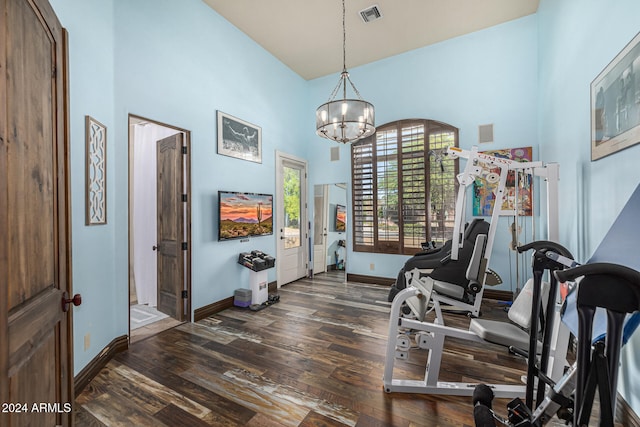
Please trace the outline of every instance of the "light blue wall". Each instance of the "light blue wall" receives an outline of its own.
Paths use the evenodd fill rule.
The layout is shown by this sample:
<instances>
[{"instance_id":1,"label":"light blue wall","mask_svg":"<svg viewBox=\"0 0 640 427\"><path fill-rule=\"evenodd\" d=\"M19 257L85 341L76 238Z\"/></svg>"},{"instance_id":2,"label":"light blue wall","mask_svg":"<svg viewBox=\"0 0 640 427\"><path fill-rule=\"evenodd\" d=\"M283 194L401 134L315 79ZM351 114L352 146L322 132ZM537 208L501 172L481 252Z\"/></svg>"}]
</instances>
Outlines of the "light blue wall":
<instances>
[{"instance_id":1,"label":"light blue wall","mask_svg":"<svg viewBox=\"0 0 640 427\"><path fill-rule=\"evenodd\" d=\"M275 236L259 237L245 242L217 242L217 190L256 192L275 194L275 150L306 158L305 131L307 83L199 0L139 0L131 3L96 0L52 0L55 11L70 34L70 65L73 273L74 291L83 294L83 304L74 310L74 354L76 374L115 338L128 332L128 113L135 114L191 131L192 237L192 305L195 309L232 296L235 288L248 287L249 271L236 263L239 252L257 249L275 255ZM84 226L84 114L89 114L108 127L108 225L89 227ZM216 109L263 127L263 156L261 164L218 155L216 151ZM84 350L84 336L90 333L90 347ZM275 281L275 268L269 271L269 281Z\"/></svg>"},{"instance_id":2,"label":"light blue wall","mask_svg":"<svg viewBox=\"0 0 640 427\"><path fill-rule=\"evenodd\" d=\"M133 2L117 2L115 9L116 54L115 58L116 120L120 123L127 123L127 114L132 113L192 131L191 176L193 307L195 309L232 296L235 289L249 286L249 270L237 264L238 253L257 249L276 256L275 236L251 238L249 242L232 241L218 242L217 229L217 195L219 190L275 194L275 150L281 151L301 157L306 157L304 137L306 82L199 0L140 0ZM216 109L262 127L263 143L262 164L250 162L216 154ZM118 135L123 147L118 163L125 165L127 161L126 143L128 130L122 126ZM126 207L127 200L125 176L118 196ZM118 238L122 253L126 253L127 237ZM269 269L269 281L276 281L275 269ZM127 265L125 255L118 265ZM126 225L126 209L121 212Z\"/></svg>"},{"instance_id":3,"label":"light blue wall","mask_svg":"<svg viewBox=\"0 0 640 427\"><path fill-rule=\"evenodd\" d=\"M275 255L275 237L260 237L247 242L217 242L216 191L229 190L275 193L274 150L280 150L309 160L309 195L315 184L350 182L350 147L340 145L340 161L330 162L330 142L313 135L313 110L325 100L338 79L338 74L306 82L198 0L139 0L131 3L108 0L50 0L70 36L71 180L74 291L83 294L83 305L74 309L74 349L76 374L114 338L127 333L128 281L127 114L136 114L192 131L192 189L193 309L231 296L234 288L246 285L249 273L235 263L236 253L256 248ZM542 0L538 14L350 70L353 80L365 98L375 104L378 124L409 117L430 118L458 126L462 148L476 144L477 125L494 123L496 142L482 149L533 146L536 159L561 162L561 241L583 260L589 257L640 179L640 145L596 162L589 161L589 83L639 30L636 17L640 15L640 3L635 0L599 1ZM84 116L88 113L108 127L108 225L89 227L84 226ZM216 155L216 109L236 116L263 127L263 164L256 164ZM407 257L348 252L348 272L393 278ZM631 380L640 371L640 341L636 336L624 350L619 389L637 413L640 409L640 392ZM506 219L501 224L491 267L508 277ZM90 347L84 350L84 336L91 335ZM275 280L275 271L270 271L269 280ZM351 196L347 186L347 204Z\"/></svg>"},{"instance_id":4,"label":"light blue wall","mask_svg":"<svg viewBox=\"0 0 640 427\"><path fill-rule=\"evenodd\" d=\"M73 308L74 348L74 368L76 374L117 336L127 334L127 304L118 303L128 297L127 284L117 281L115 233L118 226L117 216L118 208L115 189L120 167L117 163L115 146L116 124L114 117L114 73L113 0L52 0L51 3L62 24L69 32L70 117L71 206L72 216L72 268L73 292L82 294L82 305ZM107 127L107 225L85 226L85 171L84 164L85 154L84 115L90 115ZM84 340L88 334L90 346L85 350Z\"/></svg>"},{"instance_id":5,"label":"light blue wall","mask_svg":"<svg viewBox=\"0 0 640 427\"><path fill-rule=\"evenodd\" d=\"M539 115L540 149L543 157L558 158L561 162L561 241L582 261L589 259L640 180L640 146L635 146L595 162L590 162L590 85L593 80L639 31L640 2L636 0L620 0L612 3L593 0L577 2L569 0L542 0L538 11L539 27L539 77L540 99L538 107ZM640 371L640 338L637 333L623 350L619 385L618 389L636 413L640 413L640 387L635 379Z\"/></svg>"},{"instance_id":6,"label":"light blue wall","mask_svg":"<svg viewBox=\"0 0 640 427\"><path fill-rule=\"evenodd\" d=\"M445 122L459 128L460 145L465 149L477 144L478 125L494 123L495 143L483 145L482 149L490 149L531 146L537 156L537 128L537 17L532 15L514 21L349 70L352 80L364 98L373 103L376 108L376 121L378 125L405 118L427 118ZM324 182L351 182L349 147L341 146L340 162L330 162L329 151L334 142L315 137L309 147L311 185ZM347 268L348 273L394 278L408 257L354 252L349 250ZM507 282L500 288L509 289L508 221L505 217L500 222L491 265ZM338 78L337 74L310 81L309 110L313 110L326 100ZM313 117L309 117L307 126L313 128ZM348 204L351 205L351 194L348 190Z\"/></svg>"}]
</instances>

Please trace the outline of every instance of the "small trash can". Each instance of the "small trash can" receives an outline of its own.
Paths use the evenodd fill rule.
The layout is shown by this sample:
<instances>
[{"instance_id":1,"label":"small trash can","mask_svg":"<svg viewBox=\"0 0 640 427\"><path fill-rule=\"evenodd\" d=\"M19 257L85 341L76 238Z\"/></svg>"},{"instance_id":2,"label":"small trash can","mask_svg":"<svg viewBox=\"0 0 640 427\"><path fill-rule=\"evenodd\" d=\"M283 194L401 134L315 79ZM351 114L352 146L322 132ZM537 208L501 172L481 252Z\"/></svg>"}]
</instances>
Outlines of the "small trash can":
<instances>
[{"instance_id":1,"label":"small trash can","mask_svg":"<svg viewBox=\"0 0 640 427\"><path fill-rule=\"evenodd\" d=\"M240 288L235 290L234 295L234 305L239 307L243 307L245 308L251 306L252 293L251 289Z\"/></svg>"}]
</instances>

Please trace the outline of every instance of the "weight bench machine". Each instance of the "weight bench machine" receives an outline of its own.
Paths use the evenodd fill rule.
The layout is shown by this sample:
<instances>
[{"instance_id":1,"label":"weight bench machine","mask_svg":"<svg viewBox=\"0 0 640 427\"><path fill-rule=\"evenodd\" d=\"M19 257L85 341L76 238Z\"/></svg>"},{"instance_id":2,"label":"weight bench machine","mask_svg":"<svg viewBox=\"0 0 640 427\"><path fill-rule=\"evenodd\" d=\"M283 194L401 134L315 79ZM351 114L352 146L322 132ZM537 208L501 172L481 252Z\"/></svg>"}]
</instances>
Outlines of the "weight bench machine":
<instances>
[{"instance_id":1,"label":"weight bench machine","mask_svg":"<svg viewBox=\"0 0 640 427\"><path fill-rule=\"evenodd\" d=\"M467 244L463 258L465 262L466 268L463 272L462 280L453 284L438 280L440 276L436 274L423 275L423 269L414 268L408 273L404 273L406 281L405 283L415 284L419 288L428 287L430 294L429 300L424 300L434 308L436 312L435 323L444 325L444 319L442 315L442 303L449 307L459 302L452 299L451 294L457 297L461 297L463 292L469 295L474 295L481 290L482 260L486 248L487 234L473 234L473 243ZM403 313L408 314L412 309L422 321L427 307L423 305L416 306L417 298L409 298ZM454 265L452 270L460 270L459 266ZM463 281L467 285L462 287Z\"/></svg>"},{"instance_id":2,"label":"weight bench machine","mask_svg":"<svg viewBox=\"0 0 640 427\"><path fill-rule=\"evenodd\" d=\"M460 186L457 194L453 238L441 248L420 253L407 261L390 292L388 298L391 302L396 294L406 287L406 274L417 268L422 276L431 276L434 280L433 287L438 301L449 309L465 312L472 317L479 317L484 285L496 285L502 283L500 277L488 268L493 247L499 217L505 215L518 216L518 208L511 210L503 209L508 172L512 171L542 178L547 183L547 240L557 241L558 237L558 186L559 168L557 163L544 164L540 161L523 163L477 152L478 148L474 146L471 150L464 150L457 147L448 147L446 155L451 158L463 158L467 160L464 171L456 177ZM476 178L483 178L492 183L499 183L495 193L495 201L490 223L477 218L465 228L464 221L466 207L467 189L471 187ZM480 272L471 283L466 279L465 272L468 266L469 256L475 249L475 237L479 234L486 234L486 238L483 256L480 260ZM498 169L499 173L486 171Z\"/></svg>"},{"instance_id":3,"label":"weight bench machine","mask_svg":"<svg viewBox=\"0 0 640 427\"><path fill-rule=\"evenodd\" d=\"M468 264L474 248L476 237L480 234L488 235L490 224L486 221L479 218L474 218L470 223L465 226L464 235L459 257L458 261L451 261L450 256L451 252L452 240L448 240L440 248L433 248L417 253L413 257L406 261L389 293L388 300L390 303L398 292L406 287L406 281L405 274L417 268L423 276L432 275L435 270L434 279L441 280L446 277L450 281L456 283L462 293L462 287L466 286L467 280L465 276L465 269Z\"/></svg>"},{"instance_id":4,"label":"weight bench machine","mask_svg":"<svg viewBox=\"0 0 640 427\"><path fill-rule=\"evenodd\" d=\"M484 279L478 274L474 274L472 281L467 276L467 270L471 264L476 263L471 268L478 271L482 258L473 258L475 254L486 252L487 236L490 224L482 219L475 218L465 229L463 245L459 252L459 259L455 261L451 260L450 248L453 241L449 241L439 250L418 254L407 261L390 291L388 301L392 302L394 297L400 290L405 288L408 282L417 278L428 278L433 284L432 302L436 305L439 313L443 304L449 310L455 309L471 314L479 312L480 297L476 308L476 295L481 291L483 279L485 284L494 285L502 283L501 278L490 269L486 269Z\"/></svg>"},{"instance_id":5,"label":"weight bench machine","mask_svg":"<svg viewBox=\"0 0 640 427\"><path fill-rule=\"evenodd\" d=\"M407 288L399 292L392 303L383 383L385 392L399 392L460 395L472 395L476 384L456 382L439 382L439 377L445 338L450 337L481 343L491 342L502 345L511 344L522 349L523 344L528 343L528 335L515 326L508 328L496 340L496 333L482 334L483 326L485 331L493 330L495 326L487 328L487 321L472 319L469 331L424 321L430 298L433 294L433 279L427 278L415 278ZM565 358L568 340L568 334L554 317L555 304L549 304L553 307L546 310L547 324L552 324L553 328L549 327L548 338L543 336L541 347L544 356L553 360L547 371L552 376L559 378L566 363ZM408 360L411 344L408 336L398 335L401 328L418 331L416 337L418 348L429 350L424 380L397 379L393 377L396 358ZM549 270L563 266L547 263L545 258L534 255L534 275L533 284L534 304L542 286L542 274L536 274L537 270ZM526 385L499 385L495 384L490 386L496 397L517 397L526 392ZM467 271L467 278L473 283L481 273L482 265L479 261L485 254L476 252ZM551 242L536 242L520 250L535 249L538 254L561 246ZM416 320L401 316L401 307L405 302L416 316ZM516 310L521 306L520 299L527 298L526 292L522 292L510 310ZM532 312L530 307L525 307L524 312L513 318L521 318L526 325L528 319L525 315ZM535 259L545 259L543 263L536 263ZM476 239L483 240L487 236L479 235ZM552 338L555 345L552 353L551 345ZM484 247L476 243L476 248ZM437 317L442 315L436 311Z\"/></svg>"}]
</instances>

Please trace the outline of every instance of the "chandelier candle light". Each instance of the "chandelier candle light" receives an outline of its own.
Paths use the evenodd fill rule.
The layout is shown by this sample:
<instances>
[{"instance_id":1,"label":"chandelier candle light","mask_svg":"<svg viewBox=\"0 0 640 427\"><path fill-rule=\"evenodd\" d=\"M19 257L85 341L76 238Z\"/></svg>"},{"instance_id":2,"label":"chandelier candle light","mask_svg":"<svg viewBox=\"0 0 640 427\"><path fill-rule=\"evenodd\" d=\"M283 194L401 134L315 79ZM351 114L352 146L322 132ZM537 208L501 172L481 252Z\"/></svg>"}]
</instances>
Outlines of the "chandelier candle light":
<instances>
[{"instance_id":1,"label":"chandelier candle light","mask_svg":"<svg viewBox=\"0 0 640 427\"><path fill-rule=\"evenodd\" d=\"M328 102L318 107L316 111L316 132L319 136L342 143L349 143L372 135L375 131L375 114L373 105L363 99L355 86L351 81L346 66L346 41L345 18L345 0L342 0L343 52L343 69L338 83L332 92ZM347 99L347 81L358 99ZM342 99L335 99L342 86Z\"/></svg>"}]
</instances>

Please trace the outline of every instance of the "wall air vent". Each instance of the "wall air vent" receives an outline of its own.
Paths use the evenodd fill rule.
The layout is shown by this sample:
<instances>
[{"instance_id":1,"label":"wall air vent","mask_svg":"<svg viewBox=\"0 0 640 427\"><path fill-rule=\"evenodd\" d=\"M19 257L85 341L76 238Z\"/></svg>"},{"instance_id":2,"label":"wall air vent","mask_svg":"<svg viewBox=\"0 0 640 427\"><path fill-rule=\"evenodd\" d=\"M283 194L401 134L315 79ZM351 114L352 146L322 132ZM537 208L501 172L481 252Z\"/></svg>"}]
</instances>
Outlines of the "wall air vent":
<instances>
[{"instance_id":1,"label":"wall air vent","mask_svg":"<svg viewBox=\"0 0 640 427\"><path fill-rule=\"evenodd\" d=\"M330 152L330 160L332 161L336 161L340 160L340 151L339 147L335 146L336 147L331 147Z\"/></svg>"},{"instance_id":2,"label":"wall air vent","mask_svg":"<svg viewBox=\"0 0 640 427\"><path fill-rule=\"evenodd\" d=\"M494 135L493 124L488 124L484 125L479 125L478 128L479 132L478 133L479 137L478 140L480 144L490 143L494 142Z\"/></svg>"},{"instance_id":3,"label":"wall air vent","mask_svg":"<svg viewBox=\"0 0 640 427\"><path fill-rule=\"evenodd\" d=\"M376 20L382 17L380 10L378 5L373 5L369 7L360 11L359 13L363 21L366 23Z\"/></svg>"}]
</instances>

